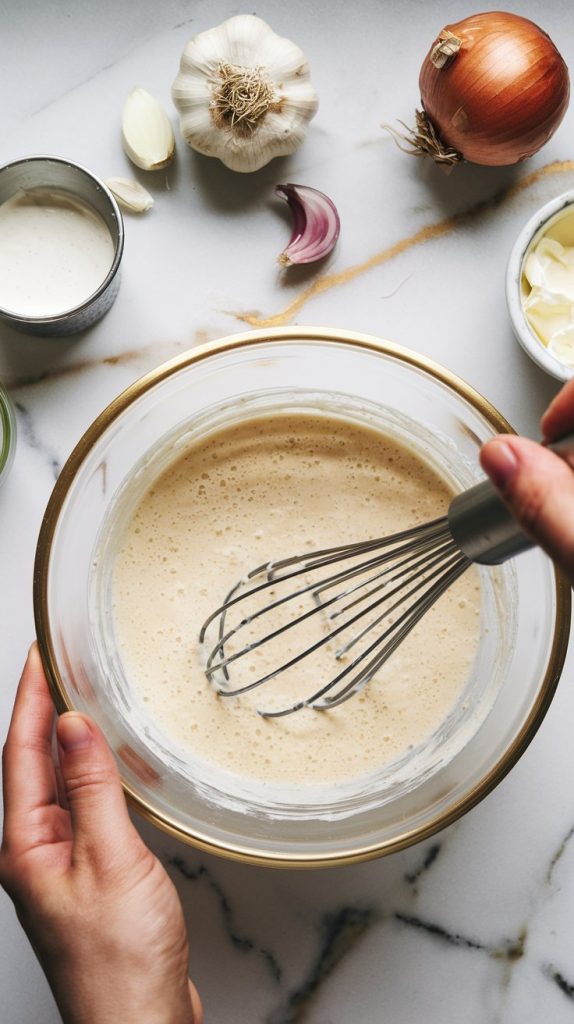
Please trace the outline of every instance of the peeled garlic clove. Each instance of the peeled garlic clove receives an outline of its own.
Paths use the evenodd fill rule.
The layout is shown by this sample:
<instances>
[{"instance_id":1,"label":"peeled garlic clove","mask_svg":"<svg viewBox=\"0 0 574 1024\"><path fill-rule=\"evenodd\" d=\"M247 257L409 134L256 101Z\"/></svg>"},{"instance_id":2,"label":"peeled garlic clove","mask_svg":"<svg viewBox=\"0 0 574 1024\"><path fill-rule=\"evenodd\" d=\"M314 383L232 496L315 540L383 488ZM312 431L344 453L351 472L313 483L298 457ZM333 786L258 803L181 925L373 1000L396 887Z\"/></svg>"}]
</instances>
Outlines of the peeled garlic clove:
<instances>
[{"instance_id":1,"label":"peeled garlic clove","mask_svg":"<svg viewBox=\"0 0 574 1024\"><path fill-rule=\"evenodd\" d=\"M147 190L136 181L120 177L113 177L106 179L105 183L118 202L121 208L130 212L140 213L148 210L153 206L154 202L153 198Z\"/></svg>"},{"instance_id":2,"label":"peeled garlic clove","mask_svg":"<svg viewBox=\"0 0 574 1024\"><path fill-rule=\"evenodd\" d=\"M173 130L167 115L160 103L143 88L136 88L129 95L124 105L122 116L122 140L125 152L135 165L144 170L156 170L167 166L173 159L175 152L175 140Z\"/></svg>"},{"instance_id":3,"label":"peeled garlic clove","mask_svg":"<svg viewBox=\"0 0 574 1024\"><path fill-rule=\"evenodd\" d=\"M288 245L278 258L281 265L286 266L297 264L311 263L324 257L330 253L336 244L340 230L340 220L336 207L330 198L323 193L311 187L292 184L277 185L274 192L287 201L293 218L293 228L291 238Z\"/></svg>"}]
</instances>

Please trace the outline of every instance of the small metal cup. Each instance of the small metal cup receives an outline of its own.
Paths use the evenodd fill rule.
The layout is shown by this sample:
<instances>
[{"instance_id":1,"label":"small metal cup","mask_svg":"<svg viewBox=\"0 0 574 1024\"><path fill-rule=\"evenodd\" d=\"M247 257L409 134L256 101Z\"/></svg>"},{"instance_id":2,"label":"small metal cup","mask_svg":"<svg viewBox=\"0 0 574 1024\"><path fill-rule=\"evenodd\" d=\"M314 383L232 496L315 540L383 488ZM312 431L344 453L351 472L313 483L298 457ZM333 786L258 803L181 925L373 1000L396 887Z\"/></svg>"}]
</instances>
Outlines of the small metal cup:
<instances>
[{"instance_id":1,"label":"small metal cup","mask_svg":"<svg viewBox=\"0 0 574 1024\"><path fill-rule=\"evenodd\" d=\"M114 246L114 259L106 276L96 291L75 307L54 315L33 317L15 313L0 306L0 318L11 326L28 334L52 336L73 334L90 326L104 315L114 302L120 283L119 269L124 245L124 232L122 216L114 198L103 182L82 166L61 158L44 156L32 156L5 164L0 169L0 204L8 200L19 191L37 188L51 188L67 192L86 203L102 217L111 235Z\"/></svg>"}]
</instances>

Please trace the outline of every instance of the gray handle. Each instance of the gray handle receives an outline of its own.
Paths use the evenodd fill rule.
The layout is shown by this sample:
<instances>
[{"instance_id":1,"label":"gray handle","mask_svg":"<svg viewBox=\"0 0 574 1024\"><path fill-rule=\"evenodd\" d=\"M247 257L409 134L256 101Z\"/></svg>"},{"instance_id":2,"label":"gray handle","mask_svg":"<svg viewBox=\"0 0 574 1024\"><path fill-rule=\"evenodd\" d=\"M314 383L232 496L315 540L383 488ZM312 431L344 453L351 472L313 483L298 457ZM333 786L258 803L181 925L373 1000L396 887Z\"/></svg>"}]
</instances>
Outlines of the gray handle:
<instances>
[{"instance_id":1,"label":"gray handle","mask_svg":"<svg viewBox=\"0 0 574 1024\"><path fill-rule=\"evenodd\" d=\"M488 479L454 497L449 507L448 520L451 533L460 550L472 561L483 564L498 564L534 546L535 542L524 533L513 515L504 503L491 482ZM574 434L570 434L558 441L547 446L555 453L565 458L574 456Z\"/></svg>"}]
</instances>

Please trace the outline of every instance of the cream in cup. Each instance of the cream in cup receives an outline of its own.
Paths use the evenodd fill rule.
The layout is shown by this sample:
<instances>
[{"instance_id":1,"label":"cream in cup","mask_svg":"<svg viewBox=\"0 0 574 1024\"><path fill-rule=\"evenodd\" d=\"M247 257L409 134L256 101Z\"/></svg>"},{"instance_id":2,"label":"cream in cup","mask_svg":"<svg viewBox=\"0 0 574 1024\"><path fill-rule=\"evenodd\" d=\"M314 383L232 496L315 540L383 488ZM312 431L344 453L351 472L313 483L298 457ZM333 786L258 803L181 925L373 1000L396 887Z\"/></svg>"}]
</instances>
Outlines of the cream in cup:
<instances>
[{"instance_id":1,"label":"cream in cup","mask_svg":"<svg viewBox=\"0 0 574 1024\"><path fill-rule=\"evenodd\" d=\"M48 157L32 157L0 167L0 317L15 327L28 333L53 335L70 334L90 326L108 310L115 298L119 284L118 270L123 248L123 224L117 204L103 183L85 169L62 159Z\"/></svg>"}]
</instances>

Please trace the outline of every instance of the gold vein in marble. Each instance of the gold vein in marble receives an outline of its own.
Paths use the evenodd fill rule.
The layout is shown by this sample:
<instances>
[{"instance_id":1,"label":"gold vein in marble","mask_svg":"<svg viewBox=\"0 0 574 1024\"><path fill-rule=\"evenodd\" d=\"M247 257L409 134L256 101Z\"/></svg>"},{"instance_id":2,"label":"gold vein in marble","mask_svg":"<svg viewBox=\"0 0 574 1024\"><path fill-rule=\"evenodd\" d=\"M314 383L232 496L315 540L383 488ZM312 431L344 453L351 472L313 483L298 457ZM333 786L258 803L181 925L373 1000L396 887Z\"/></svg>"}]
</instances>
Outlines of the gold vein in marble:
<instances>
[{"instance_id":1,"label":"gold vein in marble","mask_svg":"<svg viewBox=\"0 0 574 1024\"><path fill-rule=\"evenodd\" d=\"M48 365L31 374L14 374L7 382L15 389L22 389L47 381L54 381L81 374L100 367L140 364L145 373L158 365L158 361L163 362L193 347L201 345L218 337L220 332L213 330L195 329L192 341L153 341L139 348L128 349L118 353L90 358L58 366ZM3 380L6 384L6 375Z\"/></svg>"},{"instance_id":2,"label":"gold vein in marble","mask_svg":"<svg viewBox=\"0 0 574 1024\"><path fill-rule=\"evenodd\" d=\"M315 297L333 289L347 284L371 270L418 246L450 234L461 224L468 223L485 213L510 200L548 176L574 171L574 159L552 162L532 172L514 184L486 200L482 200L470 208L422 228L412 235L398 241L362 262L318 278L307 287L281 311L267 318L251 311L235 314L237 319L255 328L267 328L288 325L305 305Z\"/></svg>"}]
</instances>

